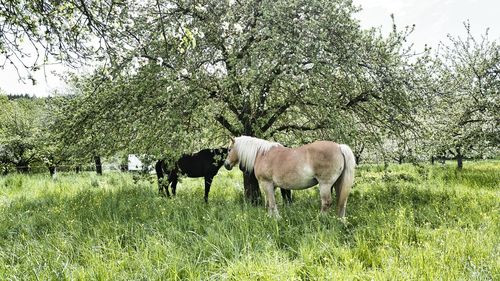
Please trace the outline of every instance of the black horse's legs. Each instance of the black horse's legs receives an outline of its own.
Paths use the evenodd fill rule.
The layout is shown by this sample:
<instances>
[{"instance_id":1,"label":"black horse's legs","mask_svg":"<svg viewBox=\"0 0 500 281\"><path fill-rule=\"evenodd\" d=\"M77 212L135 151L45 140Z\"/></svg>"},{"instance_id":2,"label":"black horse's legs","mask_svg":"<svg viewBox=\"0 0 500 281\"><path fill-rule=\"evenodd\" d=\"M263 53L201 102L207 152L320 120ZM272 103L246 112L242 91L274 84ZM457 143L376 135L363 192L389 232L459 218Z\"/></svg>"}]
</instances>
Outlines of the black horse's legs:
<instances>
[{"instance_id":1,"label":"black horse's legs","mask_svg":"<svg viewBox=\"0 0 500 281\"><path fill-rule=\"evenodd\" d=\"M160 195L170 197L170 194L168 189L169 185L168 179L162 178L158 180L159 189L159 193Z\"/></svg>"},{"instance_id":2,"label":"black horse's legs","mask_svg":"<svg viewBox=\"0 0 500 281\"><path fill-rule=\"evenodd\" d=\"M160 195L170 197L169 186L170 183L168 179L167 178L161 177L162 178L158 178L159 193Z\"/></svg>"},{"instance_id":3,"label":"black horse's legs","mask_svg":"<svg viewBox=\"0 0 500 281\"><path fill-rule=\"evenodd\" d=\"M204 199L207 204L208 202L208 197L210 190L211 184L214 177L215 176L206 176L204 177L205 183L205 192Z\"/></svg>"},{"instance_id":4,"label":"black horse's legs","mask_svg":"<svg viewBox=\"0 0 500 281\"><path fill-rule=\"evenodd\" d=\"M176 194L176 187L178 182L178 178L177 173L176 171L171 171L168 175L169 182L171 183L172 193L173 196L177 195ZM168 193L168 186L166 187L168 196L171 196Z\"/></svg>"},{"instance_id":5,"label":"black horse's legs","mask_svg":"<svg viewBox=\"0 0 500 281\"><path fill-rule=\"evenodd\" d=\"M155 168L157 176L158 186L160 196L161 195L165 195L165 191L167 196L170 196L168 189L168 184L169 186L168 180L165 179L164 174L164 165L163 160L156 161Z\"/></svg>"},{"instance_id":6,"label":"black horse's legs","mask_svg":"<svg viewBox=\"0 0 500 281\"><path fill-rule=\"evenodd\" d=\"M290 203L292 203L291 190L287 190L287 189L280 188L281 193L284 203L292 204Z\"/></svg>"},{"instance_id":7,"label":"black horse's legs","mask_svg":"<svg viewBox=\"0 0 500 281\"><path fill-rule=\"evenodd\" d=\"M171 184L172 192L173 196L176 196L176 188L178 181L178 180L176 177L173 181L172 179L172 186Z\"/></svg>"}]
</instances>

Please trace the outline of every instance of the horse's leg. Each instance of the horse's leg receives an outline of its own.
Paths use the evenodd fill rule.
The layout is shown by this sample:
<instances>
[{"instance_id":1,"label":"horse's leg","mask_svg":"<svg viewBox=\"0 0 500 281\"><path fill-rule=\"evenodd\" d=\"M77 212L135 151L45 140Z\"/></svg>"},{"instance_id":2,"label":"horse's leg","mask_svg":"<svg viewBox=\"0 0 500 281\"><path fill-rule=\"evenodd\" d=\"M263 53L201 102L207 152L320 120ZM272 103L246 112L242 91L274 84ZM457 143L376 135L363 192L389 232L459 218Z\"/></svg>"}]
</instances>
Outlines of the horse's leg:
<instances>
[{"instance_id":1,"label":"horse's leg","mask_svg":"<svg viewBox=\"0 0 500 281\"><path fill-rule=\"evenodd\" d=\"M161 195L165 195L164 193L165 183L163 167L164 164L162 160L158 160L155 165L155 167L157 178L159 194Z\"/></svg>"},{"instance_id":2,"label":"horse's leg","mask_svg":"<svg viewBox=\"0 0 500 281\"><path fill-rule=\"evenodd\" d=\"M162 196L170 196L168 189L169 181L163 177L159 179L158 178L159 194Z\"/></svg>"},{"instance_id":3,"label":"horse's leg","mask_svg":"<svg viewBox=\"0 0 500 281\"><path fill-rule=\"evenodd\" d=\"M171 187L173 196L176 196L176 187L178 182L178 178L176 176L172 182L172 183Z\"/></svg>"},{"instance_id":4,"label":"horse's leg","mask_svg":"<svg viewBox=\"0 0 500 281\"><path fill-rule=\"evenodd\" d=\"M259 182L259 184L262 188L264 191L266 195L268 206L268 215L271 217L281 218L280 217L276 204L275 197L275 189L273 184L274 183L265 181L266 182Z\"/></svg>"},{"instance_id":5,"label":"horse's leg","mask_svg":"<svg viewBox=\"0 0 500 281\"><path fill-rule=\"evenodd\" d=\"M334 185L335 186L337 205L336 210L339 217L342 218L345 216L345 213L348 196L350 192L352 183L352 180L341 177Z\"/></svg>"},{"instance_id":6,"label":"horse's leg","mask_svg":"<svg viewBox=\"0 0 500 281\"><path fill-rule=\"evenodd\" d=\"M175 196L176 194L176 188L178 181L178 176L176 171L174 170L175 171L170 172L169 179L171 183L172 195ZM170 195L168 193L168 186L167 188L167 193L169 197Z\"/></svg>"},{"instance_id":7,"label":"horse's leg","mask_svg":"<svg viewBox=\"0 0 500 281\"><path fill-rule=\"evenodd\" d=\"M319 184L321 203L321 213L325 214L326 213L327 213L330 208L332 204L332 197L331 188L333 184L329 183L320 182Z\"/></svg>"},{"instance_id":8,"label":"horse's leg","mask_svg":"<svg viewBox=\"0 0 500 281\"><path fill-rule=\"evenodd\" d=\"M165 178L163 178L162 184L162 188L164 193L162 194L166 194L167 197L170 197L169 187L171 183L171 179L169 175L167 173L167 177Z\"/></svg>"},{"instance_id":9,"label":"horse's leg","mask_svg":"<svg viewBox=\"0 0 500 281\"><path fill-rule=\"evenodd\" d=\"M208 197L210 190L211 184L214 177L215 176L206 176L204 177L205 183L205 192L204 199L207 204L208 202Z\"/></svg>"},{"instance_id":10,"label":"horse's leg","mask_svg":"<svg viewBox=\"0 0 500 281\"><path fill-rule=\"evenodd\" d=\"M284 204L285 203L291 204L292 203L291 190L286 189L282 188L280 188L280 190Z\"/></svg>"}]
</instances>

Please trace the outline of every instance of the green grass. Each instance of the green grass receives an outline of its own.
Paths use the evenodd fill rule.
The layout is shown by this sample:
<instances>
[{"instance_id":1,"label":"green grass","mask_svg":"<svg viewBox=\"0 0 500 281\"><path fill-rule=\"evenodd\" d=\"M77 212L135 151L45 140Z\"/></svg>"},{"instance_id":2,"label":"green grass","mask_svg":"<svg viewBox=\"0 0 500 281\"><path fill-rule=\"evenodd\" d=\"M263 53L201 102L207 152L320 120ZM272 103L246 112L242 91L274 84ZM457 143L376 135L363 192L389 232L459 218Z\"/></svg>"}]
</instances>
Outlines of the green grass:
<instances>
[{"instance_id":1,"label":"green grass","mask_svg":"<svg viewBox=\"0 0 500 281\"><path fill-rule=\"evenodd\" d=\"M315 188L294 193L295 202L289 207L280 203L281 220L269 219L263 206L255 207L242 201L242 180L238 171L221 171L213 183L209 204L203 203L203 179L185 179L178 185L178 196L172 200L157 196L156 185L144 180L136 183L129 174L111 173L98 177L91 174L60 174L56 182L44 175L11 175L0 178L0 280L95 280L175 280L180 279L203 280L482 280L500 280L500 161L466 162L464 171L456 171L454 166L432 166L392 165L385 173L380 166L370 165L358 167L355 187L348 202L346 223L337 219L333 211L327 217L319 214L319 194Z\"/></svg>"}]
</instances>

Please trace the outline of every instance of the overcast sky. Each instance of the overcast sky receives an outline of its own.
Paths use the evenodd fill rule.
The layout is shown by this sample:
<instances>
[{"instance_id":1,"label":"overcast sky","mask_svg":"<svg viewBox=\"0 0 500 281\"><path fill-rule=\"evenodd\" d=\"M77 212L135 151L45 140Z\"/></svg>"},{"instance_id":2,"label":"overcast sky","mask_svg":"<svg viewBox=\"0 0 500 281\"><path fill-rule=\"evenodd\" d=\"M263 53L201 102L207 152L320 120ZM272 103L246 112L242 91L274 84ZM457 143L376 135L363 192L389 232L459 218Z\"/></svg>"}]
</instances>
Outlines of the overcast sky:
<instances>
[{"instance_id":1,"label":"overcast sky","mask_svg":"<svg viewBox=\"0 0 500 281\"><path fill-rule=\"evenodd\" d=\"M474 36L480 36L489 28L489 39L494 40L500 40L500 0L352 0L356 5L360 5L364 9L359 13L355 15L360 21L363 28L376 27L381 27L385 32L389 32L392 24L390 15L394 13L396 24L400 27L415 25L415 30L408 41L415 43L415 50L422 50L425 44L435 48L440 41L446 42L446 35L450 34L454 36L466 34L462 23L469 19ZM64 68L56 66L47 67L43 70L36 73L37 85L33 86L29 80L25 83L19 82L17 73L13 67L7 65L4 70L0 70L0 89L12 94L20 94L27 93L31 95L47 96L55 89L63 87L63 83L50 72L64 72Z\"/></svg>"},{"instance_id":2,"label":"overcast sky","mask_svg":"<svg viewBox=\"0 0 500 281\"><path fill-rule=\"evenodd\" d=\"M364 9L355 16L360 20L362 27L368 28L373 26L377 27L382 26L383 30L389 32L392 24L390 15L394 14L396 24L400 27L415 25L415 32L410 36L409 40L414 43L417 50L422 49L426 43L432 47L436 47L440 41L447 43L447 33L454 36L465 35L465 29L463 23L469 19L473 34L478 37L482 34L489 28L489 38L497 40L500 39L500 19L499 15L500 7L500 0L352 0L357 5L359 5Z\"/></svg>"}]
</instances>

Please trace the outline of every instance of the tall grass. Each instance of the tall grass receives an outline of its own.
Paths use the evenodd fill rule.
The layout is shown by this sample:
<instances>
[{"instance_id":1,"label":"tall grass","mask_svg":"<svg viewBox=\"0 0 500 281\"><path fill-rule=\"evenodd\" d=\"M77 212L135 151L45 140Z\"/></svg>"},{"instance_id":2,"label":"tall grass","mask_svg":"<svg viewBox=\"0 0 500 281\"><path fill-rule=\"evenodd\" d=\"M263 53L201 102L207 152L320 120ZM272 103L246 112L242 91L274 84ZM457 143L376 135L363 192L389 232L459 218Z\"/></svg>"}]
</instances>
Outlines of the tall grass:
<instances>
[{"instance_id":1,"label":"tall grass","mask_svg":"<svg viewBox=\"0 0 500 281\"><path fill-rule=\"evenodd\" d=\"M11 175L0 178L0 280L48 280L59 279L82 280L178 280L182 279L201 280L368 280L500 280L500 240L499 204L500 161L465 163L466 169L460 172L451 166L429 166L393 165L386 172L378 165L358 167L356 183L347 206L347 222L338 221L333 211L328 217L319 215L319 195L316 189L294 192L294 203L289 206L280 204L281 220L269 219L263 206L254 207L242 200L242 179L238 172L221 171L214 181L208 205L203 202L203 179L185 179L179 184L177 197L169 199L157 196L156 184L146 180L135 182L130 174L110 173L98 178L91 174L60 174L56 182L44 175Z\"/></svg>"}]
</instances>

